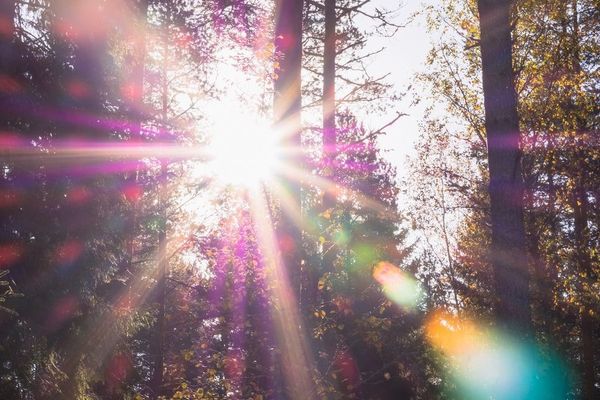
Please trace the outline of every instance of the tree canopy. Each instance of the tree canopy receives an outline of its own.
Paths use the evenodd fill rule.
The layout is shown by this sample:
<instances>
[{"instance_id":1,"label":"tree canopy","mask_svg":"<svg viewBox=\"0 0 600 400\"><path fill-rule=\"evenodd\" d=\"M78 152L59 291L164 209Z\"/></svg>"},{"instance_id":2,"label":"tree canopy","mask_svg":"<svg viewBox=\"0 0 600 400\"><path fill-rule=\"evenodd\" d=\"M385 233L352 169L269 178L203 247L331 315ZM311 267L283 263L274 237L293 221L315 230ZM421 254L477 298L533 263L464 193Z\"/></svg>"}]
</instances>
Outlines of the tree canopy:
<instances>
[{"instance_id":1,"label":"tree canopy","mask_svg":"<svg viewBox=\"0 0 600 400\"><path fill-rule=\"evenodd\" d=\"M594 0L429 0L409 17L394 0L97 0L3 0L0 5L0 380L0 400L299 399L597 399L600 395L600 67L600 4ZM373 66L387 50L378 44L427 40L408 36L405 28L420 21L428 26L429 53L406 89L395 86L394 74L406 60L404 54L394 54L397 65ZM406 146L390 129L419 104L425 109L408 159L397 160L383 143Z\"/></svg>"}]
</instances>

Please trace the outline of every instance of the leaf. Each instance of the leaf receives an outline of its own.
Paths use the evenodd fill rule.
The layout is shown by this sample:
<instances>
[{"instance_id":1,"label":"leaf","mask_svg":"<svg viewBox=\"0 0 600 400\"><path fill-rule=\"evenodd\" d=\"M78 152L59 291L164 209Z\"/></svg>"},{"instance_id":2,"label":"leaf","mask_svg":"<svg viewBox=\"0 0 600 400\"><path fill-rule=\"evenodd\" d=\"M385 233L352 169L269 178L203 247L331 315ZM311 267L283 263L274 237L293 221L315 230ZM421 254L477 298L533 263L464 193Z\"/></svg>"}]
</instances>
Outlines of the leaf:
<instances>
[{"instance_id":1,"label":"leaf","mask_svg":"<svg viewBox=\"0 0 600 400\"><path fill-rule=\"evenodd\" d=\"M318 286L317 284L318 290L323 290L325 288L326 284L326 279L325 277L321 277L318 282Z\"/></svg>"},{"instance_id":2,"label":"leaf","mask_svg":"<svg viewBox=\"0 0 600 400\"><path fill-rule=\"evenodd\" d=\"M186 361L190 361L193 357L194 354L193 351L189 350L191 351L185 351L183 355L184 360Z\"/></svg>"}]
</instances>

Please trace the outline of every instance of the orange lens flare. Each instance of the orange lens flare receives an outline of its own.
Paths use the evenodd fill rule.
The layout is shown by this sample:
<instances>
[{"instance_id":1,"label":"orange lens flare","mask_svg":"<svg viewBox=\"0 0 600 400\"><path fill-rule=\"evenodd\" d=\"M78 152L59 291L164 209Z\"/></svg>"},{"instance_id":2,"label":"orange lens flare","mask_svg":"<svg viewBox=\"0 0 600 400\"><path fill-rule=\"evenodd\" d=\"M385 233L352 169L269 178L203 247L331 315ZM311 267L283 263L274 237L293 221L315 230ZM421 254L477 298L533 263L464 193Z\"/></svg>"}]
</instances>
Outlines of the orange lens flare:
<instances>
[{"instance_id":1,"label":"orange lens flare","mask_svg":"<svg viewBox=\"0 0 600 400\"><path fill-rule=\"evenodd\" d=\"M484 336L474 323L468 320L464 320L452 314L444 312L438 311L429 319L426 325L426 332L428 340L438 349L445 354L449 356L459 356L470 352L474 352L484 344Z\"/></svg>"},{"instance_id":2,"label":"orange lens flare","mask_svg":"<svg viewBox=\"0 0 600 400\"><path fill-rule=\"evenodd\" d=\"M459 393L453 395L465 399L477 399L488 398L509 400L525 398L546 399L564 399L569 389L568 371L561 359L549 349L544 349L535 343L489 327L444 311L437 311L429 318L425 326L427 339L449 365L449 371Z\"/></svg>"}]
</instances>

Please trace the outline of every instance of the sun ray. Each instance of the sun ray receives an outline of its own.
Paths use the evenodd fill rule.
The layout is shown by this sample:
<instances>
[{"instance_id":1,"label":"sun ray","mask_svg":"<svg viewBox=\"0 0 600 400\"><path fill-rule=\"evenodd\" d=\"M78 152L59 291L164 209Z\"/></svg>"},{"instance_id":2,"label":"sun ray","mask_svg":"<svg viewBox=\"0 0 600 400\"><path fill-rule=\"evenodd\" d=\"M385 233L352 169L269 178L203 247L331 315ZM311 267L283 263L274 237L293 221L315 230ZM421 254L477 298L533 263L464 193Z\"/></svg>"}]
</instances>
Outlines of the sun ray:
<instances>
[{"instance_id":1,"label":"sun ray","mask_svg":"<svg viewBox=\"0 0 600 400\"><path fill-rule=\"evenodd\" d=\"M307 227L303 218L302 219L301 211L299 206L294 200L289 192L283 183L278 180L271 183L268 188L269 192L272 193L277 200L279 205L284 213L291 218L293 223L298 227L305 228Z\"/></svg>"},{"instance_id":2,"label":"sun ray","mask_svg":"<svg viewBox=\"0 0 600 400\"><path fill-rule=\"evenodd\" d=\"M380 213L385 216L394 216L396 212L386 205L360 192L339 184L330 180L314 174L309 171L289 165L284 165L281 172L295 181L308 183L335 197L339 197L345 195L350 198L361 206L376 212Z\"/></svg>"},{"instance_id":3,"label":"sun ray","mask_svg":"<svg viewBox=\"0 0 600 400\"><path fill-rule=\"evenodd\" d=\"M312 387L311 371L314 364L312 357L312 352L308 343L293 290L290 285L285 266L278 247L267 201L262 190L253 190L250 198L250 208L255 226L259 245L265 260L266 268L273 305L272 311L274 318L277 343L281 346L283 372L290 391L291 399L305 399L306 389Z\"/></svg>"}]
</instances>

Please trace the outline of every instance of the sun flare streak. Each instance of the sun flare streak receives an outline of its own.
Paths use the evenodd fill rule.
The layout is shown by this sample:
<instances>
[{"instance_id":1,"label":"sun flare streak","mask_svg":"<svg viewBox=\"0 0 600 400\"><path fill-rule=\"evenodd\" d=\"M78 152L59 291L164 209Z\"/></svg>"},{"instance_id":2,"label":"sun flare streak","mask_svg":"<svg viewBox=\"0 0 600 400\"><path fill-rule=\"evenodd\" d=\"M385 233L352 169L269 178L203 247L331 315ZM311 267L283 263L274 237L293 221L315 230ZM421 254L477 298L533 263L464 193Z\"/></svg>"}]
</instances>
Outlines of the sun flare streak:
<instances>
[{"instance_id":1,"label":"sun flare streak","mask_svg":"<svg viewBox=\"0 0 600 400\"><path fill-rule=\"evenodd\" d=\"M274 317L276 337L282 354L282 365L285 378L292 391L291 395L292 399L306 398L304 390L312 387L313 383L309 372L313 364L310 347L303 331L300 314L297 305L298 304L286 273L286 269L278 247L273 226L267 201L262 190L254 190L250 198L250 205L259 244L267 266L267 275L270 281L271 293L273 304L272 312Z\"/></svg>"}]
</instances>

